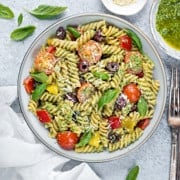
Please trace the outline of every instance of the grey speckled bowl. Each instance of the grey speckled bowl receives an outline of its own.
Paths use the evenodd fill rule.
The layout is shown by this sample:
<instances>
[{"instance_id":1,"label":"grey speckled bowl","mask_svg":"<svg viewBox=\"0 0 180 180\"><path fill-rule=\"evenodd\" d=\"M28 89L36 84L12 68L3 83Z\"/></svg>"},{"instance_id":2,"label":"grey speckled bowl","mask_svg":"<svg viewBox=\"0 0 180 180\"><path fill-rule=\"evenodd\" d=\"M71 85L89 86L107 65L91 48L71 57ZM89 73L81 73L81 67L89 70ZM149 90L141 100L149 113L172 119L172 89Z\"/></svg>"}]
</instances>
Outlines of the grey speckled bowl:
<instances>
[{"instance_id":1,"label":"grey speckled bowl","mask_svg":"<svg viewBox=\"0 0 180 180\"><path fill-rule=\"evenodd\" d=\"M96 13L92 14L82 14L69 17L63 19L52 25L46 29L37 37L29 48L25 55L20 69L18 81L18 93L20 104L21 109L25 119L28 125L37 138L45 145L51 150L59 154L69 158L81 161L92 162L100 162L107 161L115 159L122 157L126 155L133 150L137 149L148 140L153 133L157 127L161 119L164 109L166 100L167 90L166 77L163 65L161 60L155 48L149 39L137 28L128 22L122 19L118 18L114 16L103 14ZM32 113L27 110L29 97L25 91L23 84L23 80L28 76L29 70L32 65L34 57L41 47L46 41L47 38L54 34L56 30L60 25L65 27L70 24L83 24L92 21L102 20L103 19L109 23L118 26L122 28L128 28L133 30L140 38L142 42L144 51L154 61L155 65L154 73L154 77L160 81L160 90L157 99L157 103L153 119L152 118L150 125L146 129L142 137L137 141L126 148L119 150L110 153L106 151L99 153L84 153L80 154L73 151L67 151L60 148L55 139L48 138L48 132Z\"/></svg>"}]
</instances>

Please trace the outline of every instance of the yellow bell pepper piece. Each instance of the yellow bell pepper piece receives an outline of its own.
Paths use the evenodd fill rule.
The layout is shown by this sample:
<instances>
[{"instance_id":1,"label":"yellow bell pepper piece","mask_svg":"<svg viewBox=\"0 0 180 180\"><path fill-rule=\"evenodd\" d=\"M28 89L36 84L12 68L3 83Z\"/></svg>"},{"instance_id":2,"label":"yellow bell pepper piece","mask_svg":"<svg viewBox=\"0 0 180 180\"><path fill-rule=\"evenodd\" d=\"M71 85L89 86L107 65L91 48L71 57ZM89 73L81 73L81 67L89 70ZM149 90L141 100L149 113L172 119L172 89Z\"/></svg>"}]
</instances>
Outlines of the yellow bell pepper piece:
<instances>
[{"instance_id":1,"label":"yellow bell pepper piece","mask_svg":"<svg viewBox=\"0 0 180 180\"><path fill-rule=\"evenodd\" d=\"M137 122L130 118L124 118L126 119L122 120L122 127L123 127L130 131L133 131L134 127L135 127Z\"/></svg>"},{"instance_id":2,"label":"yellow bell pepper piece","mask_svg":"<svg viewBox=\"0 0 180 180\"><path fill-rule=\"evenodd\" d=\"M93 146L98 147L100 142L100 136L99 132L95 132L91 139L90 138L89 145Z\"/></svg>"},{"instance_id":3,"label":"yellow bell pepper piece","mask_svg":"<svg viewBox=\"0 0 180 180\"><path fill-rule=\"evenodd\" d=\"M58 86L55 84L51 84L53 85L48 85L46 90L50 93L56 95L58 94Z\"/></svg>"}]
</instances>

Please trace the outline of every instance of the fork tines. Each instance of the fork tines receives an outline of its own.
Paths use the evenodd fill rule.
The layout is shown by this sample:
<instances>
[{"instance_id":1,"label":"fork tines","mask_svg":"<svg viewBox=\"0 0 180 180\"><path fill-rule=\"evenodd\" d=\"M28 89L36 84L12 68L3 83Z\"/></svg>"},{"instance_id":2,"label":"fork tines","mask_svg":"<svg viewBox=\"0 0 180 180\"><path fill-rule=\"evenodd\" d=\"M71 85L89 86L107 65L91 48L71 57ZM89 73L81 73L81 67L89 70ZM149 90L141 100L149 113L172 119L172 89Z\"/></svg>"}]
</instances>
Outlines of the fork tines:
<instances>
[{"instance_id":1,"label":"fork tines","mask_svg":"<svg viewBox=\"0 0 180 180\"><path fill-rule=\"evenodd\" d=\"M180 127L180 96L179 79L179 72L177 67L172 67L171 80L170 94L169 101L169 113L168 111L169 116L168 120L170 125L174 127Z\"/></svg>"}]
</instances>

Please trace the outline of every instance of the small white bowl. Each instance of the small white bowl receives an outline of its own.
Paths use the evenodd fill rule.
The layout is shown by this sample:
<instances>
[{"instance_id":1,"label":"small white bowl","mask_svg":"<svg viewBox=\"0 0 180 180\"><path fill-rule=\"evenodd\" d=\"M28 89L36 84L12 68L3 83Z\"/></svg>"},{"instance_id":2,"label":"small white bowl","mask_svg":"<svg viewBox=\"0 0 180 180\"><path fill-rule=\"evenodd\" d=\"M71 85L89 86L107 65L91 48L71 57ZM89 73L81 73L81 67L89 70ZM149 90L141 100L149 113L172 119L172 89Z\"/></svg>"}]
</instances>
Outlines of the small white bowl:
<instances>
[{"instance_id":1,"label":"small white bowl","mask_svg":"<svg viewBox=\"0 0 180 180\"><path fill-rule=\"evenodd\" d=\"M118 15L124 15L128 16L133 15L137 13L143 8L147 1L148 0L136 0L136 2L134 2L128 5L118 5L114 3L113 4L113 0L101 0L104 5L107 9L113 13L117 14Z\"/></svg>"}]
</instances>

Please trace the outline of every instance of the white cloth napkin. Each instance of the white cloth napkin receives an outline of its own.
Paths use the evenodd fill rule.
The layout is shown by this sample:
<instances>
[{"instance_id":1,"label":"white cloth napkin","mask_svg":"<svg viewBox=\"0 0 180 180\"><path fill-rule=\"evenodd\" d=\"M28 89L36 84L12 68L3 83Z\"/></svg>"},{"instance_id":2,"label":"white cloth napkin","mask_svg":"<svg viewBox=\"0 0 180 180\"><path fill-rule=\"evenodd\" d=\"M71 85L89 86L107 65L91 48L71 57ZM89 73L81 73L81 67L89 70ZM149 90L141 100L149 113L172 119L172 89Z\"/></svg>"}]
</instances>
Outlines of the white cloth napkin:
<instances>
[{"instance_id":1,"label":"white cloth napkin","mask_svg":"<svg viewBox=\"0 0 180 180\"><path fill-rule=\"evenodd\" d=\"M48 149L37 140L32 133L25 122L21 114L17 114L10 108L10 104L15 100L17 91L15 86L10 86L6 87L0 87L0 180L93 180L101 180L94 172L86 163L82 163L79 165L68 171L62 171L62 167L70 160L60 156L54 153Z\"/></svg>"}]
</instances>

